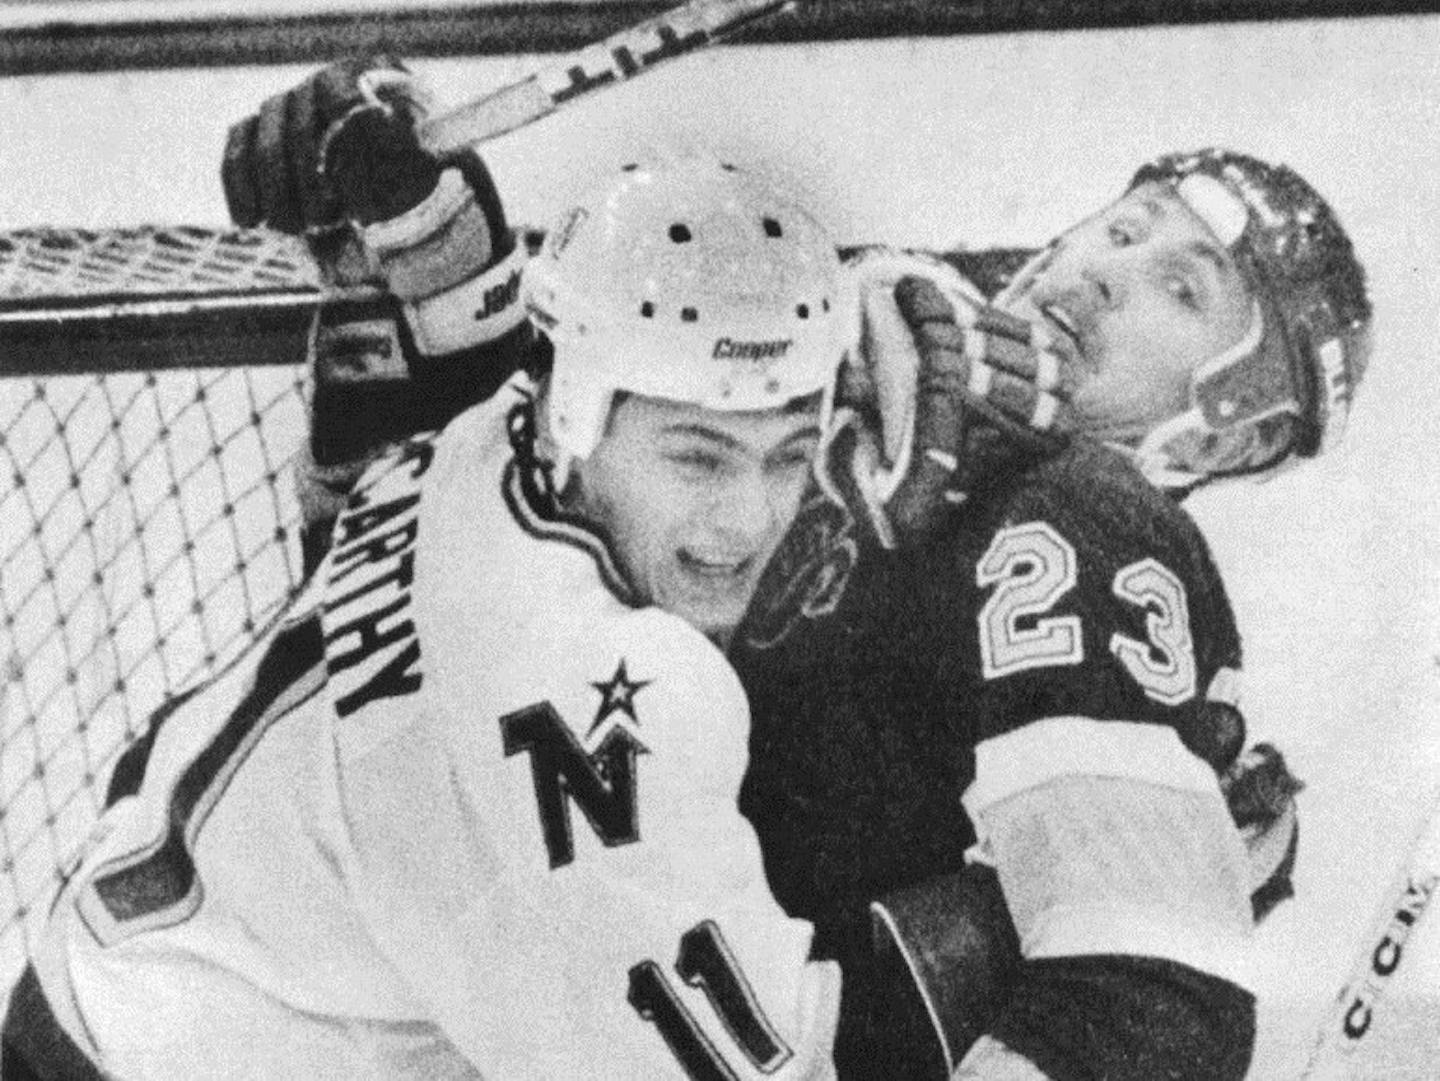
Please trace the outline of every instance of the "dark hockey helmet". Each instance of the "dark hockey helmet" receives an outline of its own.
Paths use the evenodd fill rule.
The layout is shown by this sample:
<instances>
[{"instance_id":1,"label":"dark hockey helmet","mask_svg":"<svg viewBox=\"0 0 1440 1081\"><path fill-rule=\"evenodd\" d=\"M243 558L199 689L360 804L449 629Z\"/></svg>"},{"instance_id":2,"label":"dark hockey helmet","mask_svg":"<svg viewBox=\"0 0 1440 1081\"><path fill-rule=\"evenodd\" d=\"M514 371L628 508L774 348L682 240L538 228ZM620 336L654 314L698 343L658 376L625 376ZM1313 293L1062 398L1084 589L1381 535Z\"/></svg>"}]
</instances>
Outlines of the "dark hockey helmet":
<instances>
[{"instance_id":1,"label":"dark hockey helmet","mask_svg":"<svg viewBox=\"0 0 1440 1081\"><path fill-rule=\"evenodd\" d=\"M1289 413L1294 422L1289 448L1259 468L1266 471L1288 459L1313 456L1334 443L1342 433L1356 387L1364 375L1371 348L1371 306L1367 296L1364 271L1347 236L1330 207L1306 181L1285 165L1273 166L1249 156L1220 149L1165 155L1142 167L1131 180L1130 189L1147 182L1167 183L1206 223L1231 253L1256 298L1259 319L1241 344L1198 369L1193 378L1193 414L1177 422L1216 431ZM1177 432L1166 424L1143 443L1141 450L1159 451Z\"/></svg>"}]
</instances>

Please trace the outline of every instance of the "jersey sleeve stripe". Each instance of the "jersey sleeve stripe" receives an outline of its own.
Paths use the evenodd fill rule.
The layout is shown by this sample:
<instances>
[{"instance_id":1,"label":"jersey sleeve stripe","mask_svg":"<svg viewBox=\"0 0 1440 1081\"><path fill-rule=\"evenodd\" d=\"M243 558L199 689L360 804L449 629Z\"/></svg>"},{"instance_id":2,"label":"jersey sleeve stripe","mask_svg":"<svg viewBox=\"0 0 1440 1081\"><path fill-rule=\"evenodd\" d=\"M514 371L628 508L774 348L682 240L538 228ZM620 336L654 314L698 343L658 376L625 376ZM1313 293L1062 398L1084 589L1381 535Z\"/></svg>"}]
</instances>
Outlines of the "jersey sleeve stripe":
<instances>
[{"instance_id":1,"label":"jersey sleeve stripe","mask_svg":"<svg viewBox=\"0 0 1440 1081\"><path fill-rule=\"evenodd\" d=\"M963 795L963 803L972 821L979 825L984 810L1014 794L1064 776L1127 778L1200 793L1218 792L1218 781L1211 768L1185 748L1174 729L1161 725L1080 717L1049 717L980 742L976 749L976 776Z\"/></svg>"},{"instance_id":2,"label":"jersey sleeve stripe","mask_svg":"<svg viewBox=\"0 0 1440 1081\"><path fill-rule=\"evenodd\" d=\"M1247 959L1252 926L1246 853L1217 785L1205 791L1143 777L1069 773L1024 788L986 807L976 824L998 875L1026 959L1109 955L1161 958L1248 988L1253 982Z\"/></svg>"},{"instance_id":3,"label":"jersey sleeve stripe","mask_svg":"<svg viewBox=\"0 0 1440 1081\"><path fill-rule=\"evenodd\" d=\"M1253 965L1246 960L1251 950L1249 936L1232 925L1220 921L1180 920L1170 911L1107 901L1050 910L1042 915L1025 939L1025 954L1029 958L1101 955L1125 955L1161 958L1216 976L1253 992L1257 983Z\"/></svg>"}]
</instances>

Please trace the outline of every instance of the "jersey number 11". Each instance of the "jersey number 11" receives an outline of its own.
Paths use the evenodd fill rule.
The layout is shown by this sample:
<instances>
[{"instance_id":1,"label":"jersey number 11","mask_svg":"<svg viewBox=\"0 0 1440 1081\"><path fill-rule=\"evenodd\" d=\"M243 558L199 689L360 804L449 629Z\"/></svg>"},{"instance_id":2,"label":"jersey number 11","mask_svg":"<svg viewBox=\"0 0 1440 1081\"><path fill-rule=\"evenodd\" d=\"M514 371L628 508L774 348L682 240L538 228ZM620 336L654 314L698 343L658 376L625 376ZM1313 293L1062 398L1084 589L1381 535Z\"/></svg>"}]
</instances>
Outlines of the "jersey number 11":
<instances>
[{"instance_id":1,"label":"jersey number 11","mask_svg":"<svg viewBox=\"0 0 1440 1081\"><path fill-rule=\"evenodd\" d=\"M762 1011L717 925L706 919L682 935L674 968L683 982L703 991L710 1005L744 1055L761 1073L773 1073L792 1056L792 1051L778 1035ZM655 1024L690 1078L700 1081L736 1081L737 1075L699 1025L657 962L647 959L630 968L628 1000L642 1018Z\"/></svg>"}]
</instances>

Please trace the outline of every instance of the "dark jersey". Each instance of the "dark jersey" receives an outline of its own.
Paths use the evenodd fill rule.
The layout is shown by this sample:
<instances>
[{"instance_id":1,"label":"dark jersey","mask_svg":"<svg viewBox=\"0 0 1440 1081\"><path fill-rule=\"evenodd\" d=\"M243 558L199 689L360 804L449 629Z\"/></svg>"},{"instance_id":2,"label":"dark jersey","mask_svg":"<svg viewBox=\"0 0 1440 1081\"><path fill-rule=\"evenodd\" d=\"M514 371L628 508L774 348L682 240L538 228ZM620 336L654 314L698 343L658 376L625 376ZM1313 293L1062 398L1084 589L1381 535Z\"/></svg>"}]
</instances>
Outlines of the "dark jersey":
<instances>
[{"instance_id":1,"label":"dark jersey","mask_svg":"<svg viewBox=\"0 0 1440 1081\"><path fill-rule=\"evenodd\" d=\"M1000 471L957 512L953 527L924 547L895 554L861 549L843 512L818 500L808 506L776 559L731 653L753 709L750 765L741 805L758 830L775 893L791 912L817 922L817 946L856 973L869 954L867 902L900 887L961 867L977 833L961 799L979 787L1008 790L1024 780L977 773L977 748L996 746L1053 718L1084 718L1132 734L1136 725L1173 730L1194 755L1219 771L1238 753L1244 734L1232 697L1240 661L1240 642L1220 578L1200 533L1178 503L1145 481L1119 452L1081 440L1054 458ZM1152 741L1141 740L1132 753L1143 757Z\"/></svg>"}]
</instances>

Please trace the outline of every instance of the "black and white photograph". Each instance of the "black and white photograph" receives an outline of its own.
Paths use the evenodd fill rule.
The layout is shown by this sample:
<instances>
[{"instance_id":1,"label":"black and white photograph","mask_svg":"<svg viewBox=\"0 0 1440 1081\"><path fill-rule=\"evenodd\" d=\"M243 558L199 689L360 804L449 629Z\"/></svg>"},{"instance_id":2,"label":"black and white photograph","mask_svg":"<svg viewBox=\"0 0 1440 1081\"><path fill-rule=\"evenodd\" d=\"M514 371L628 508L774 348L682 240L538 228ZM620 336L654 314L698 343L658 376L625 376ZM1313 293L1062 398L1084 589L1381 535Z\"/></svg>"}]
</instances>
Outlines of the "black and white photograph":
<instances>
[{"instance_id":1,"label":"black and white photograph","mask_svg":"<svg viewBox=\"0 0 1440 1081\"><path fill-rule=\"evenodd\" d=\"M1440 17L1407 0L201 0L6 0L0 27L0 1081L649 1081L1431 1081L1440 1072L1440 604Z\"/></svg>"}]
</instances>

